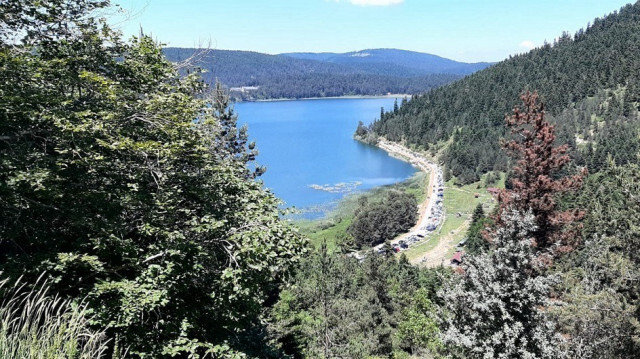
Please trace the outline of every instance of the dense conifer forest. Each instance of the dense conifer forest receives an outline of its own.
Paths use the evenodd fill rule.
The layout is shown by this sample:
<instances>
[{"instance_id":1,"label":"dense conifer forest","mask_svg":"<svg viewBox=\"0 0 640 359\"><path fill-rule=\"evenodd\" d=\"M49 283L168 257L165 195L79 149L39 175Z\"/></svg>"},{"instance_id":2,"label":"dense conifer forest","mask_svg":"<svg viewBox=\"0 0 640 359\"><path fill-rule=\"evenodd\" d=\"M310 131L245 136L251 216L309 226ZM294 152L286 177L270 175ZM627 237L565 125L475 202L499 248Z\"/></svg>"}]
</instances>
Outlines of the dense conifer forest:
<instances>
[{"instance_id":1,"label":"dense conifer forest","mask_svg":"<svg viewBox=\"0 0 640 359\"><path fill-rule=\"evenodd\" d=\"M637 122L635 115L640 96L640 5L629 5L603 18L596 18L591 24L572 35L564 33L552 42L521 55L517 55L451 84L415 97L397 111L389 111L372 127L375 132L390 139L420 146L439 154L448 171L463 183L475 182L482 173L493 170L506 170L508 165L506 158L501 152L499 139L505 135L503 119L512 109L523 90L538 90L548 112L560 128L562 140L570 145L582 163L591 162L602 164L607 152L611 152L617 163L622 164L635 157ZM608 134L622 134L625 138L617 138ZM585 149L580 144L590 143Z\"/></svg>"},{"instance_id":2,"label":"dense conifer forest","mask_svg":"<svg viewBox=\"0 0 640 359\"><path fill-rule=\"evenodd\" d=\"M169 60L176 62L188 61L189 65L201 67L204 71L201 75L206 83L215 84L217 80L229 88L254 87L243 91L231 91L231 97L240 100L322 97L356 95L417 94L447 84L477 70L487 67L489 63L467 64L441 58L432 55L395 50L369 50L380 55L378 61L356 61L348 54L335 54L331 57L321 54L293 54L270 55L255 52L182 48L164 48L163 52Z\"/></svg>"},{"instance_id":3,"label":"dense conifer forest","mask_svg":"<svg viewBox=\"0 0 640 359\"><path fill-rule=\"evenodd\" d=\"M455 61L431 54L395 49L365 49L365 50L343 53L287 53L281 54L289 57L312 60L345 65L353 69L367 73L405 77L409 77L421 75L443 73L461 75L467 75L492 65L486 62L468 63Z\"/></svg>"},{"instance_id":4,"label":"dense conifer forest","mask_svg":"<svg viewBox=\"0 0 640 359\"><path fill-rule=\"evenodd\" d=\"M374 246L409 230L415 223L417 219L417 214L415 210L417 203L415 197L405 193L392 191L380 202L369 203L365 198L359 205L355 212L355 217L353 222L347 230L354 240L354 245L359 248Z\"/></svg>"},{"instance_id":5,"label":"dense conifer forest","mask_svg":"<svg viewBox=\"0 0 640 359\"><path fill-rule=\"evenodd\" d=\"M254 165L257 144L249 142L247 129L239 127L224 86L203 82L199 69L178 66L165 58L160 45L147 35L125 40L99 16L110 3L99 0L7 0L0 3L0 358L109 358L453 358L457 359L518 358L636 358L640 352L640 177L639 94L640 1L593 23L587 29L535 50L393 107L372 128L379 134L425 148L441 155L449 174L469 183L488 170L508 170L508 187L499 191L493 212L475 208L467 235L468 249L461 266L428 268L411 265L405 256L385 250L358 258L350 249L384 241L414 224L416 202L412 194L393 192L379 202L360 202L358 219L332 251L325 241L315 248L282 214L279 200L258 181L263 169ZM360 125L359 134L369 136L368 129Z\"/></svg>"}]
</instances>

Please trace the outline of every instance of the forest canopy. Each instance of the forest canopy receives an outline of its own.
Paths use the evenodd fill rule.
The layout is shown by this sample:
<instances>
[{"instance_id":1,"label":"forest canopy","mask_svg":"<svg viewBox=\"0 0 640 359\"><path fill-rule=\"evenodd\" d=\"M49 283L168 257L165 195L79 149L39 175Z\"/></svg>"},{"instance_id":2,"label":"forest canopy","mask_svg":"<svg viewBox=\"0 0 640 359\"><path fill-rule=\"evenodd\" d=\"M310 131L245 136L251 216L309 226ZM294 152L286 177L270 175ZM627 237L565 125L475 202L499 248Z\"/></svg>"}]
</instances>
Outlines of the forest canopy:
<instances>
[{"instance_id":1,"label":"forest canopy","mask_svg":"<svg viewBox=\"0 0 640 359\"><path fill-rule=\"evenodd\" d=\"M236 128L236 116L228 106L228 98L220 88L209 88L195 71L181 77L174 65L164 58L160 45L146 35L125 41L94 13L109 4L103 0L11 0L0 3L0 262L3 277L33 281L45 272L53 292L70 299L86 298L95 325L104 329L111 339L110 351L122 350L139 357L165 357L234 352L246 338L246 331L260 325L259 317L263 303L272 296L305 250L305 240L279 217L278 200L253 179L257 173L249 167L255 152L247 141L246 129Z\"/></svg>"},{"instance_id":2,"label":"forest canopy","mask_svg":"<svg viewBox=\"0 0 640 359\"><path fill-rule=\"evenodd\" d=\"M197 68L178 67L164 57L161 44L144 35L125 40L97 15L110 4L99 0L6 0L0 3L0 356L36 358L342 358L634 358L640 350L640 186L639 85L640 1L593 23L584 30L441 88L385 111L372 128L376 133L442 155L446 173L470 183L486 170L506 170L509 187L500 192L493 213L477 207L470 219L466 251L459 266L428 268L411 265L406 256L364 250L355 256L348 238L330 251L325 240L315 248L283 217L279 201L256 180L264 170L254 164L257 145L248 141L248 129L239 126L223 85L208 86ZM363 249L406 231L417 221L415 196L391 191L379 202L361 202L349 231ZM362 124L358 136L374 136Z\"/></svg>"},{"instance_id":3,"label":"forest canopy","mask_svg":"<svg viewBox=\"0 0 640 359\"><path fill-rule=\"evenodd\" d=\"M201 76L206 83L213 84L220 80L229 90L232 97L239 100L324 97L359 95L416 94L444 85L461 78L464 73L472 72L490 65L485 63L475 64L457 63L451 60L445 60L454 64L449 67L435 66L430 70L411 68L391 62L374 63L349 64L294 57L295 54L270 55L246 51L196 49L190 48L166 48L162 51L169 60L179 63L186 60L203 69ZM395 50L378 50L389 53Z\"/></svg>"},{"instance_id":4,"label":"forest canopy","mask_svg":"<svg viewBox=\"0 0 640 359\"><path fill-rule=\"evenodd\" d=\"M501 120L509 113L523 91L539 91L551 121L559 126L559 141L568 144L578 164L596 160L601 166L609 152L620 165L636 159L638 124L632 117L640 101L640 3L635 2L603 18L597 18L584 29L578 30L573 36L565 32L552 43L547 43L525 54L517 55L448 85L415 97L397 111L388 111L372 127L376 133L396 142L402 140L437 153L449 171L463 183L476 182L484 172L496 170L504 171L508 169L507 157L500 151L499 139L507 134ZM591 149L579 147L575 135L581 140L591 144ZM607 134L626 133L623 140Z\"/></svg>"}]
</instances>

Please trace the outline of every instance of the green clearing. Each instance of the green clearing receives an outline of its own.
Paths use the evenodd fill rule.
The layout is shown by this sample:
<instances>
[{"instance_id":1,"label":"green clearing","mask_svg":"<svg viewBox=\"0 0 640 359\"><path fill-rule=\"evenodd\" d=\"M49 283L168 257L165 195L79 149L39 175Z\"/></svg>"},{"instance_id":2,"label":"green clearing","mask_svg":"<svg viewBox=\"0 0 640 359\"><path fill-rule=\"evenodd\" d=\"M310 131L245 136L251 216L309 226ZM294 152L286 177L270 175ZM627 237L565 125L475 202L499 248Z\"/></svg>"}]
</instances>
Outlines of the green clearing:
<instances>
[{"instance_id":1,"label":"green clearing","mask_svg":"<svg viewBox=\"0 0 640 359\"><path fill-rule=\"evenodd\" d=\"M351 223L360 198L366 197L369 202L374 202L379 201L385 196L388 191L395 190L399 190L414 195L419 203L423 201L426 197L425 188L427 187L428 175L423 172L417 172L415 175L403 182L391 185L377 187L367 192L354 194L347 196L340 202L335 210L329 213L323 218L316 220L295 220L291 222L299 228L301 233L308 236L313 246L317 248L324 238L326 239L328 250L334 250L337 248L337 244L346 234L346 230Z\"/></svg>"},{"instance_id":2,"label":"green clearing","mask_svg":"<svg viewBox=\"0 0 640 359\"><path fill-rule=\"evenodd\" d=\"M446 255L452 255L455 250L455 245L463 239L466 234L471 216L478 203L482 203L485 213L492 211L495 205L495 201L487 191L487 187L504 188L505 174L500 172L499 179L494 183L486 185L486 175L478 182L463 186L459 186L454 178L445 184L444 206L445 212L445 219L443 224L426 240L414 246L403 252L410 261L420 258L427 252L432 250L442 241L452 244ZM427 185L428 177L427 173L419 172L406 181L392 185L378 187L364 193L354 194L346 197L338 204L337 208L322 219L314 220L296 220L292 223L297 226L304 235L308 236L313 246L317 248L325 238L329 250L335 250L339 242L346 234L346 230L351 223L360 198L365 197L370 201L380 201L389 190L398 190L415 195L420 203L426 198L425 189Z\"/></svg>"},{"instance_id":3,"label":"green clearing","mask_svg":"<svg viewBox=\"0 0 640 359\"><path fill-rule=\"evenodd\" d=\"M486 187L504 188L505 174L501 173L498 180L494 183L486 185L486 175L478 182L463 186L460 186L455 183L455 178L445 183L444 208L444 223L425 241L414 246L403 252L410 261L415 260L421 257L427 252L434 249L442 240L451 243L451 248L448 252L448 255L452 255L455 250L455 245L463 239L466 234L472 214L477 204L482 203L485 213L492 211L495 205L495 201L487 191Z\"/></svg>"}]
</instances>

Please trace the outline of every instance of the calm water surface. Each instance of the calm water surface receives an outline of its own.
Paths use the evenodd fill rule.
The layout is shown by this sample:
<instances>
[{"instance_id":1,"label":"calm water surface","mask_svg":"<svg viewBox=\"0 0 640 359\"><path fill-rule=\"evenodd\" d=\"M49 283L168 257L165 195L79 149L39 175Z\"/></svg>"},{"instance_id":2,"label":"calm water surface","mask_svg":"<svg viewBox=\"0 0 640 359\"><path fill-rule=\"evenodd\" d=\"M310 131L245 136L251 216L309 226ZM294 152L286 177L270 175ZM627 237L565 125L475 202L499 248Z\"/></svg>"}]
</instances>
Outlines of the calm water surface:
<instances>
[{"instance_id":1,"label":"calm water surface","mask_svg":"<svg viewBox=\"0 0 640 359\"><path fill-rule=\"evenodd\" d=\"M283 200L287 207L297 207L305 218L318 218L334 207L337 201L347 194L405 180L417 171L407 163L391 157L383 150L355 141L352 137L359 120L367 124L379 116L380 108L390 109L393 105L394 98L373 99L337 99L239 103L234 106L241 124L248 124L251 141L255 140L260 153L257 159L258 164L266 166L268 171L261 177L267 187Z\"/></svg>"}]
</instances>

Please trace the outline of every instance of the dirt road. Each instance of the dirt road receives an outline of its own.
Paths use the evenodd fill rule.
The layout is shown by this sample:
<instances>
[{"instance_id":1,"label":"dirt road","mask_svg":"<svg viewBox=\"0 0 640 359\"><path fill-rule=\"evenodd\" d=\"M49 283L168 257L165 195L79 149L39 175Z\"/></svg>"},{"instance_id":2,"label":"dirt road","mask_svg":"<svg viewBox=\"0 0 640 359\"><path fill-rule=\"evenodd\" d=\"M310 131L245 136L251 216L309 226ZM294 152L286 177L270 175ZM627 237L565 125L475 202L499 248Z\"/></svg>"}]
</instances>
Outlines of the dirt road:
<instances>
[{"instance_id":1,"label":"dirt road","mask_svg":"<svg viewBox=\"0 0 640 359\"><path fill-rule=\"evenodd\" d=\"M424 228L430 224L430 215L435 205L436 199L436 192L435 187L438 182L442 183L442 174L439 166L418 153L411 150L401 145L384 139L380 139L378 146L386 151L391 155L402 159L413 164L425 172L429 174L429 181L425 192L427 196L419 208L419 218L416 225L408 232L397 237L390 242L395 243L401 240L406 239L412 236L427 234Z\"/></svg>"}]
</instances>

